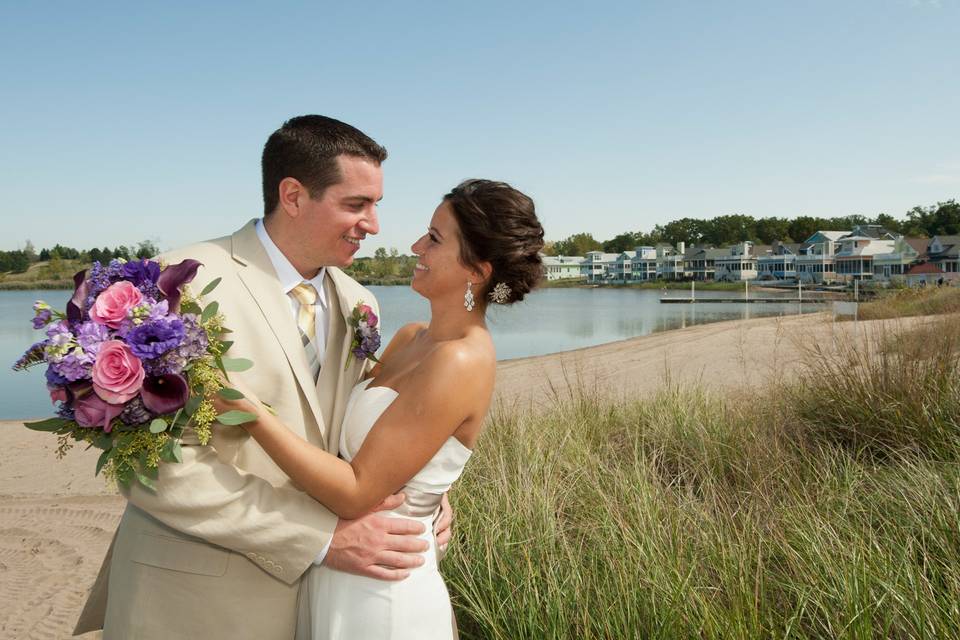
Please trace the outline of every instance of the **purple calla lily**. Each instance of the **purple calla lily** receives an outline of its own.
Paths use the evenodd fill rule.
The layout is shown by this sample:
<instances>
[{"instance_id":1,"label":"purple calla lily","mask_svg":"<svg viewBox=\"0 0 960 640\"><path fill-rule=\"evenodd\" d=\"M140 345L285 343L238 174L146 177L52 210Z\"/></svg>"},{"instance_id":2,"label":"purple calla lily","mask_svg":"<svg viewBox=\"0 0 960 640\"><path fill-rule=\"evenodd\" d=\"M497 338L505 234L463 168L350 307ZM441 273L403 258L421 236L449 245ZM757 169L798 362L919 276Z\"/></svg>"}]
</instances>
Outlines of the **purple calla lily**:
<instances>
[{"instance_id":1,"label":"purple calla lily","mask_svg":"<svg viewBox=\"0 0 960 640\"><path fill-rule=\"evenodd\" d=\"M160 376L149 377L144 380L140 395L144 405L148 410L156 414L170 414L185 406L190 394L189 388L186 380L183 376L176 374L168 374Z\"/></svg>"},{"instance_id":2,"label":"purple calla lily","mask_svg":"<svg viewBox=\"0 0 960 640\"><path fill-rule=\"evenodd\" d=\"M88 294L88 286L86 278L87 269L77 272L74 276L75 290L73 295L67 305L66 309L68 321L72 323L80 322L82 320L83 306Z\"/></svg>"},{"instance_id":3,"label":"purple calla lily","mask_svg":"<svg viewBox=\"0 0 960 640\"><path fill-rule=\"evenodd\" d=\"M157 286L167 299L170 313L179 313L181 294L180 287L192 281L202 263L192 259L186 259L179 263L166 267L160 274L157 280Z\"/></svg>"},{"instance_id":4,"label":"purple calla lily","mask_svg":"<svg viewBox=\"0 0 960 640\"><path fill-rule=\"evenodd\" d=\"M182 262L172 264L162 271L157 279L157 287L167 298L167 302L170 306L170 313L176 313L180 311L180 288L195 278L202 263L188 258Z\"/></svg>"}]
</instances>

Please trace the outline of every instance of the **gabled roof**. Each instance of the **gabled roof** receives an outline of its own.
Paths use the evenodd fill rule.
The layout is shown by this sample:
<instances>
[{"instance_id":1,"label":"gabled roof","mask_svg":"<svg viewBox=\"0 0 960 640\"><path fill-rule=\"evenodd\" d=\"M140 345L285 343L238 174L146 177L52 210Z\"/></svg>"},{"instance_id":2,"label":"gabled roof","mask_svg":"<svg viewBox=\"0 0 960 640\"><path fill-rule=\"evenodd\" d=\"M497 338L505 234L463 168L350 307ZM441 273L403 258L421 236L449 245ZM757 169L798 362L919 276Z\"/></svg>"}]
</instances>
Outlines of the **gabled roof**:
<instances>
[{"instance_id":1,"label":"gabled roof","mask_svg":"<svg viewBox=\"0 0 960 640\"><path fill-rule=\"evenodd\" d=\"M918 255L918 259L926 256L928 247L930 240L929 238L915 238L905 237L904 241L916 251Z\"/></svg>"},{"instance_id":2,"label":"gabled roof","mask_svg":"<svg viewBox=\"0 0 960 640\"><path fill-rule=\"evenodd\" d=\"M818 235L832 241L836 241L850 233L847 231L823 230L819 230L805 240L803 244L809 244L817 242L817 237Z\"/></svg>"},{"instance_id":3,"label":"gabled roof","mask_svg":"<svg viewBox=\"0 0 960 640\"><path fill-rule=\"evenodd\" d=\"M935 274L943 274L942 270L932 263L926 262L914 265L907 271L905 275Z\"/></svg>"},{"instance_id":4,"label":"gabled roof","mask_svg":"<svg viewBox=\"0 0 960 640\"><path fill-rule=\"evenodd\" d=\"M892 253L894 249L895 241L891 240L881 240L860 237L859 239L871 240L863 246L858 247L849 243L845 244L843 249L835 254L835 259L864 257Z\"/></svg>"}]
</instances>

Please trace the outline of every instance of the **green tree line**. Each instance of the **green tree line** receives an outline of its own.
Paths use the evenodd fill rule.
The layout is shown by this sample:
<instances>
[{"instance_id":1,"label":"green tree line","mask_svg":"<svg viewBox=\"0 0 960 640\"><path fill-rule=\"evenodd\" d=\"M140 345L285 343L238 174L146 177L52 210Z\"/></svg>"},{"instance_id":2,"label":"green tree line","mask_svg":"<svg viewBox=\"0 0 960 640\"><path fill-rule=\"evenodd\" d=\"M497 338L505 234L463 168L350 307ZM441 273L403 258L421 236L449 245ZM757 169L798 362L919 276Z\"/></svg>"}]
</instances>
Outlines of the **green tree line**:
<instances>
[{"instance_id":1,"label":"green tree line","mask_svg":"<svg viewBox=\"0 0 960 640\"><path fill-rule=\"evenodd\" d=\"M933 206L912 208L901 220L883 212L874 217L855 215L832 218L801 216L791 219L780 217L757 218L740 214L722 215L710 219L682 218L663 225L657 225L649 232L627 231L605 241L597 240L589 233L578 233L548 245L548 255L583 255L590 251L602 251L616 253L633 249L638 246L655 246L660 243L675 245L679 242L720 246L746 241L762 244L771 244L778 241L788 242L803 242L818 230L848 230L857 225L878 224L892 232L914 237L960 234L960 204L952 199Z\"/></svg>"},{"instance_id":2,"label":"green tree line","mask_svg":"<svg viewBox=\"0 0 960 640\"><path fill-rule=\"evenodd\" d=\"M23 273L27 271L33 263L46 262L50 264L52 272L60 271L58 267L65 260L78 260L82 262L88 262L99 261L103 263L115 258L122 258L126 259L152 257L160 253L159 249L152 241L146 240L140 242L136 245L85 249L78 249L57 244L51 248L44 248L37 252L32 242L27 240L23 249L19 249L11 251L0 251L0 272Z\"/></svg>"}]
</instances>

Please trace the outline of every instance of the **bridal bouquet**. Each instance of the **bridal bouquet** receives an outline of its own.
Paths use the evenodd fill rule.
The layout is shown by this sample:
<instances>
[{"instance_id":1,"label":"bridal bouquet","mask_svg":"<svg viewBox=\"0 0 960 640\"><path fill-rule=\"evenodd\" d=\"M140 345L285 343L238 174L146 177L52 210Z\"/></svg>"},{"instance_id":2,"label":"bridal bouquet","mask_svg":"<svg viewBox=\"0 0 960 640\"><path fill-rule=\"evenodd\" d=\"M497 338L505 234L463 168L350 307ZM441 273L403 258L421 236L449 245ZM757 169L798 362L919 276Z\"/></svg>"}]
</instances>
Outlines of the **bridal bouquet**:
<instances>
[{"instance_id":1,"label":"bridal bouquet","mask_svg":"<svg viewBox=\"0 0 960 640\"><path fill-rule=\"evenodd\" d=\"M185 286L195 278L200 263L192 259L164 267L158 262L144 259L135 261L113 260L106 265L97 262L74 276L75 290L63 313L38 300L34 307L33 328L45 330L46 338L32 345L13 367L17 371L45 363L46 382L52 402L58 405L56 417L25 425L31 429L55 433L59 438L58 458L63 456L75 440L102 450L96 469L126 487L134 480L153 490L161 462L181 462L181 436L190 427L202 445L208 443L213 423L241 424L255 417L237 410L217 415L212 400L215 393L234 400L243 396L237 391L223 386L228 371L243 371L253 365L249 360L223 357L233 342L224 340L226 329L216 301L201 307ZM219 283L219 277L204 288L199 297L209 295Z\"/></svg>"}]
</instances>

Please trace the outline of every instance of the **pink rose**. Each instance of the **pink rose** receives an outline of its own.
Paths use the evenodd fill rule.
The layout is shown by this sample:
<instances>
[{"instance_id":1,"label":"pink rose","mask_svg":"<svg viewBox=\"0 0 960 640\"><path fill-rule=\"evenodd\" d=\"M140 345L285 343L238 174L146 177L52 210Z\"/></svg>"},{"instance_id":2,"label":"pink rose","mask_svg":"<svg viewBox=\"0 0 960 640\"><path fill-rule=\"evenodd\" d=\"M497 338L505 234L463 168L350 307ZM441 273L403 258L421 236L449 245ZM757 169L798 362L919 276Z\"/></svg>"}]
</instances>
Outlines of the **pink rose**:
<instances>
[{"instance_id":1,"label":"pink rose","mask_svg":"<svg viewBox=\"0 0 960 640\"><path fill-rule=\"evenodd\" d=\"M370 327L375 327L377 323L378 318L373 312L372 308L368 305L360 305L360 312L365 315L367 324Z\"/></svg>"},{"instance_id":2,"label":"pink rose","mask_svg":"<svg viewBox=\"0 0 960 640\"><path fill-rule=\"evenodd\" d=\"M60 386L49 386L48 389L50 395L51 403L62 402L67 402L68 398L67 393L65 388Z\"/></svg>"},{"instance_id":3,"label":"pink rose","mask_svg":"<svg viewBox=\"0 0 960 640\"><path fill-rule=\"evenodd\" d=\"M92 380L95 393L101 398L111 404L122 404L136 396L140 391L145 375L141 361L135 356L126 344L118 340L109 340L102 343L92 370Z\"/></svg>"},{"instance_id":4,"label":"pink rose","mask_svg":"<svg viewBox=\"0 0 960 640\"><path fill-rule=\"evenodd\" d=\"M102 427L107 434L111 431L111 421L122 413L124 407L120 405L109 404L103 400L95 393L88 393L74 401L74 416L77 423L84 427Z\"/></svg>"},{"instance_id":5,"label":"pink rose","mask_svg":"<svg viewBox=\"0 0 960 640\"><path fill-rule=\"evenodd\" d=\"M115 329L119 327L122 321L127 317L128 311L142 303L143 297L138 288L128 281L121 281L111 285L99 294L89 312L91 319L98 323L103 324Z\"/></svg>"}]
</instances>

